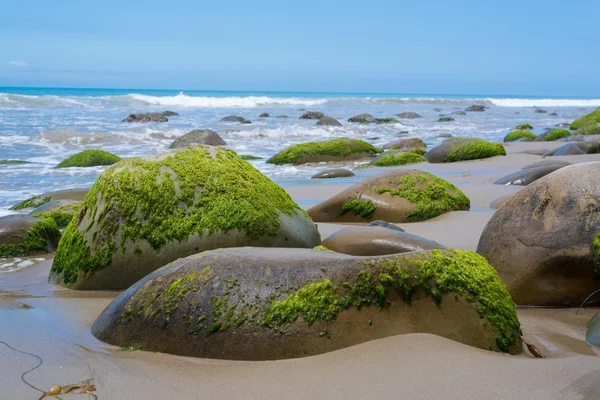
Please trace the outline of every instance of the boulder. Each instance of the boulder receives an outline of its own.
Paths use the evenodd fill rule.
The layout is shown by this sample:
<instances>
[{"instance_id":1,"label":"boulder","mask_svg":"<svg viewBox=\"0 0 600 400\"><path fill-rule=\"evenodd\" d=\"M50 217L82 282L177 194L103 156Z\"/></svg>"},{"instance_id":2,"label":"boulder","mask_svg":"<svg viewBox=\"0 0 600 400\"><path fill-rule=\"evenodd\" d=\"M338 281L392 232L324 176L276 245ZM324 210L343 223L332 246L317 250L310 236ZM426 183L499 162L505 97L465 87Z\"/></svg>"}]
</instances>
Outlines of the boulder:
<instances>
[{"instance_id":1,"label":"boulder","mask_svg":"<svg viewBox=\"0 0 600 400\"><path fill-rule=\"evenodd\" d=\"M600 289L600 196L598 181L600 174L600 161L568 166L536 181L520 191L494 214L481 235L477 252L487 258L497 271L517 304L544 306L578 306L595 290Z\"/></svg>"},{"instance_id":2,"label":"boulder","mask_svg":"<svg viewBox=\"0 0 600 400\"><path fill-rule=\"evenodd\" d=\"M549 150L543 153L543 156L566 155L594 154L600 152L600 144L596 142L585 141L583 142L575 142L555 149ZM580 152L573 147L575 147L582 151Z\"/></svg>"},{"instance_id":3,"label":"boulder","mask_svg":"<svg viewBox=\"0 0 600 400\"><path fill-rule=\"evenodd\" d=\"M121 121L130 123L137 122L168 122L168 117L160 113L139 113L135 114L131 114L126 118Z\"/></svg>"},{"instance_id":4,"label":"boulder","mask_svg":"<svg viewBox=\"0 0 600 400\"><path fill-rule=\"evenodd\" d=\"M445 247L436 242L414 235L404 232L384 227L368 226L357 226L346 228L336 232L331 235L322 242L322 245L331 250L340 253L358 256L373 256L394 254L437 249L444 249Z\"/></svg>"},{"instance_id":5,"label":"boulder","mask_svg":"<svg viewBox=\"0 0 600 400\"><path fill-rule=\"evenodd\" d=\"M536 113L547 113L547 111L543 109L539 108L537 108L533 111Z\"/></svg>"},{"instance_id":6,"label":"boulder","mask_svg":"<svg viewBox=\"0 0 600 400\"><path fill-rule=\"evenodd\" d=\"M261 113L259 116L259 118L265 118L270 117L270 114L265 112L266 113Z\"/></svg>"},{"instance_id":7,"label":"boulder","mask_svg":"<svg viewBox=\"0 0 600 400\"><path fill-rule=\"evenodd\" d=\"M407 165L419 163L428 161L425 157L417 152L413 151L405 152L401 150L390 150L378 156L373 160L369 164L369 165L381 167L394 166ZM414 149L417 150L421 150L424 154L424 149Z\"/></svg>"},{"instance_id":8,"label":"boulder","mask_svg":"<svg viewBox=\"0 0 600 400\"><path fill-rule=\"evenodd\" d=\"M466 112L464 111L455 111L450 114L452 115L466 115ZM483 109L482 111L484 111Z\"/></svg>"},{"instance_id":9,"label":"boulder","mask_svg":"<svg viewBox=\"0 0 600 400\"><path fill-rule=\"evenodd\" d=\"M465 109L467 110L464 111L471 112L481 112L485 111L486 107L481 105L472 105Z\"/></svg>"},{"instance_id":10,"label":"boulder","mask_svg":"<svg viewBox=\"0 0 600 400\"><path fill-rule=\"evenodd\" d=\"M322 126L342 126L342 124L340 122L333 118L328 116L322 116L317 123L317 125Z\"/></svg>"},{"instance_id":11,"label":"boulder","mask_svg":"<svg viewBox=\"0 0 600 400\"><path fill-rule=\"evenodd\" d=\"M524 169L508 175L495 181L494 184L526 186L539 179L559 169L565 167L562 165L550 165L546 166L540 166L540 167Z\"/></svg>"},{"instance_id":12,"label":"boulder","mask_svg":"<svg viewBox=\"0 0 600 400\"><path fill-rule=\"evenodd\" d=\"M519 131L521 130L525 131L529 131L533 129L533 127L531 124L527 123L523 123L518 125L514 128L515 131Z\"/></svg>"},{"instance_id":13,"label":"boulder","mask_svg":"<svg viewBox=\"0 0 600 400\"><path fill-rule=\"evenodd\" d=\"M550 113L547 115L552 116L557 116L559 115L555 112L551 112L553 113Z\"/></svg>"},{"instance_id":14,"label":"boulder","mask_svg":"<svg viewBox=\"0 0 600 400\"><path fill-rule=\"evenodd\" d=\"M369 227L381 227L398 231L403 232L405 232L405 230L398 226L383 220L374 220L364 225L364 226Z\"/></svg>"},{"instance_id":15,"label":"boulder","mask_svg":"<svg viewBox=\"0 0 600 400\"><path fill-rule=\"evenodd\" d=\"M201 130L193 130L178 138L171 144L170 149L185 148L189 146L205 145L214 146L223 146L227 144L217 133L209 129L203 129Z\"/></svg>"},{"instance_id":16,"label":"boulder","mask_svg":"<svg viewBox=\"0 0 600 400\"><path fill-rule=\"evenodd\" d=\"M300 115L300 119L317 120L321 119L325 115L321 112L311 111L305 111L301 117Z\"/></svg>"},{"instance_id":17,"label":"boulder","mask_svg":"<svg viewBox=\"0 0 600 400\"><path fill-rule=\"evenodd\" d=\"M224 122L237 122L242 123L247 120L244 117L232 115L231 116L227 116L222 118L221 121Z\"/></svg>"},{"instance_id":18,"label":"boulder","mask_svg":"<svg viewBox=\"0 0 600 400\"><path fill-rule=\"evenodd\" d=\"M379 219L395 223L404 222L422 221L436 217L450 211L469 210L471 201L455 186L444 180L426 172L415 170L399 170L369 178L347 189L322 203L311 208L308 213L315 222L365 222Z\"/></svg>"},{"instance_id":19,"label":"boulder","mask_svg":"<svg viewBox=\"0 0 600 400\"><path fill-rule=\"evenodd\" d=\"M522 130L516 130L518 131L513 131L508 134L504 137L504 142L518 141L530 141L534 140L537 136L537 135L531 132Z\"/></svg>"},{"instance_id":20,"label":"boulder","mask_svg":"<svg viewBox=\"0 0 600 400\"><path fill-rule=\"evenodd\" d=\"M523 170L533 168L548 166L552 166L556 165L565 166L571 165L572 164L566 161L553 159L546 159L536 162L527 165L522 168Z\"/></svg>"},{"instance_id":21,"label":"boulder","mask_svg":"<svg viewBox=\"0 0 600 400\"><path fill-rule=\"evenodd\" d=\"M85 150L75 154L59 163L55 168L84 167L111 165L121 160L121 158L111 153L101 150Z\"/></svg>"},{"instance_id":22,"label":"boulder","mask_svg":"<svg viewBox=\"0 0 600 400\"><path fill-rule=\"evenodd\" d=\"M576 130L584 127L589 125L593 123L600 123L600 107L590 113L575 120L571 123L570 128L572 130Z\"/></svg>"},{"instance_id":23,"label":"boulder","mask_svg":"<svg viewBox=\"0 0 600 400\"><path fill-rule=\"evenodd\" d=\"M170 111L165 111L161 113L162 115L167 117L172 116L176 116L180 115L176 112Z\"/></svg>"},{"instance_id":24,"label":"boulder","mask_svg":"<svg viewBox=\"0 0 600 400\"><path fill-rule=\"evenodd\" d=\"M556 149L556 150L553 155L556 156L579 155L583 155L587 153L573 143L571 143Z\"/></svg>"},{"instance_id":25,"label":"boulder","mask_svg":"<svg viewBox=\"0 0 600 400\"><path fill-rule=\"evenodd\" d=\"M233 152L220 148L203 146L164 153L154 156L124 160L104 172L98 179L86 197L81 210L68 226L59 244L51 271L51 281L76 289L97 290L124 289L154 270L178 258L212 249L237 246L314 247L320 243L320 237L316 227L304 212L294 203L286 192Z\"/></svg>"},{"instance_id":26,"label":"boulder","mask_svg":"<svg viewBox=\"0 0 600 400\"><path fill-rule=\"evenodd\" d=\"M62 200L53 200L34 209L31 213L32 216L42 218L52 218L60 229L65 228L80 210L82 202L78 201L64 199Z\"/></svg>"},{"instance_id":27,"label":"boulder","mask_svg":"<svg viewBox=\"0 0 600 400\"><path fill-rule=\"evenodd\" d=\"M506 155L506 152L502 144L489 142L481 139L473 138L450 138L427 152L425 156L430 163L437 163L461 161L491 157L501 155Z\"/></svg>"},{"instance_id":28,"label":"boulder","mask_svg":"<svg viewBox=\"0 0 600 400\"><path fill-rule=\"evenodd\" d=\"M10 215L0 218L0 258L8 258L35 255L53 251L56 247L61 235L58 227L53 219L41 219L26 215Z\"/></svg>"},{"instance_id":29,"label":"boulder","mask_svg":"<svg viewBox=\"0 0 600 400\"><path fill-rule=\"evenodd\" d=\"M32 209L38 207L51 201L58 200L67 199L77 201L82 201L85 197L89 190L89 188L81 188L77 189L69 189L56 191L36 196L23 201L10 208L12 210L17 210Z\"/></svg>"},{"instance_id":30,"label":"boulder","mask_svg":"<svg viewBox=\"0 0 600 400\"><path fill-rule=\"evenodd\" d=\"M445 116L438 118L438 122L449 122L454 121L454 118L446 116Z\"/></svg>"},{"instance_id":31,"label":"boulder","mask_svg":"<svg viewBox=\"0 0 600 400\"><path fill-rule=\"evenodd\" d=\"M387 143L382 146L385 149L390 149L411 150L417 148L421 148L425 149L427 146L421 139L417 138L410 138L408 139L403 139Z\"/></svg>"},{"instance_id":32,"label":"boulder","mask_svg":"<svg viewBox=\"0 0 600 400\"><path fill-rule=\"evenodd\" d=\"M566 137L573 135L568 131L563 129L557 128L555 128L541 134L537 136L537 137L533 140L537 142L542 141L553 141Z\"/></svg>"},{"instance_id":33,"label":"boulder","mask_svg":"<svg viewBox=\"0 0 600 400\"><path fill-rule=\"evenodd\" d=\"M371 123L375 122L375 118L372 115L368 114L360 114L355 116L348 119L348 122L357 123L361 123L365 124L366 123Z\"/></svg>"},{"instance_id":34,"label":"boulder","mask_svg":"<svg viewBox=\"0 0 600 400\"><path fill-rule=\"evenodd\" d=\"M403 119L413 119L422 118L422 116L414 112L402 112L404 113L397 114L397 116Z\"/></svg>"},{"instance_id":35,"label":"boulder","mask_svg":"<svg viewBox=\"0 0 600 400\"><path fill-rule=\"evenodd\" d=\"M100 340L116 346L139 346L144 350L207 358L245 360L268 360L309 356L329 352L371 340L406 333L431 333L482 349L515 353L521 353L520 327L514 304L494 269L481 257L471 252L455 250L421 252L379 257L357 257L326 251L298 249L239 248L218 250L177 260L146 277L118 296L102 313L91 327L92 334Z\"/></svg>"},{"instance_id":36,"label":"boulder","mask_svg":"<svg viewBox=\"0 0 600 400\"><path fill-rule=\"evenodd\" d=\"M507 194L500 197L491 202L489 206L490 209L498 209L507 201L515 195L512 192L511 194Z\"/></svg>"},{"instance_id":37,"label":"boulder","mask_svg":"<svg viewBox=\"0 0 600 400\"><path fill-rule=\"evenodd\" d=\"M330 169L322 171L312 176L311 179L325 179L336 178L351 177L356 175L351 171L346 169L340 168L336 168L338 169Z\"/></svg>"},{"instance_id":38,"label":"boulder","mask_svg":"<svg viewBox=\"0 0 600 400\"><path fill-rule=\"evenodd\" d=\"M278 153L265 162L278 165L287 164L299 165L309 163L329 161L347 161L373 157L378 151L374 146L366 142L360 140L344 138L319 142L310 142L294 145Z\"/></svg>"},{"instance_id":39,"label":"boulder","mask_svg":"<svg viewBox=\"0 0 600 400\"><path fill-rule=\"evenodd\" d=\"M592 123L590 124L585 126L578 129L573 133L576 135L600 135L600 125L597 123Z\"/></svg>"}]
</instances>

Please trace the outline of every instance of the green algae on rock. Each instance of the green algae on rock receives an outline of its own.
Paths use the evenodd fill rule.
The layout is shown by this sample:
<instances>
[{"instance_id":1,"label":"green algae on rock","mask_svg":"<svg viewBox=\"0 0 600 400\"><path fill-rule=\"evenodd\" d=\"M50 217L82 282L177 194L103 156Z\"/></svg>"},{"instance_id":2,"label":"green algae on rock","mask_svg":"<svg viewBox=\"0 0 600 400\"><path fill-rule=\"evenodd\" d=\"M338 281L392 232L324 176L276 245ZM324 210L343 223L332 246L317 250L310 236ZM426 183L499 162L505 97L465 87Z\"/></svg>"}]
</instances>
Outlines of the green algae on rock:
<instances>
[{"instance_id":1,"label":"green algae on rock","mask_svg":"<svg viewBox=\"0 0 600 400\"><path fill-rule=\"evenodd\" d=\"M571 123L570 128L571 130L575 130L583 127L593 123L600 123L600 109L596 109L590 113L575 120Z\"/></svg>"},{"instance_id":2,"label":"green algae on rock","mask_svg":"<svg viewBox=\"0 0 600 400\"><path fill-rule=\"evenodd\" d=\"M23 201L12 207L11 210L16 210L16 211L25 209L30 208L34 208L42 205L51 201L51 196L45 195L41 195L39 196L35 196L29 199Z\"/></svg>"},{"instance_id":3,"label":"green algae on rock","mask_svg":"<svg viewBox=\"0 0 600 400\"><path fill-rule=\"evenodd\" d=\"M575 135L600 135L600 125L597 123L592 123L590 124L578 129L575 133Z\"/></svg>"},{"instance_id":4,"label":"green algae on rock","mask_svg":"<svg viewBox=\"0 0 600 400\"><path fill-rule=\"evenodd\" d=\"M261 157L260 157L252 155L239 155L239 157L243 160L259 160L263 158Z\"/></svg>"},{"instance_id":5,"label":"green algae on rock","mask_svg":"<svg viewBox=\"0 0 600 400\"><path fill-rule=\"evenodd\" d=\"M497 156L505 156L506 152L502 144L489 142L482 139L474 138L452 138L445 141L427 152L425 156L430 163L454 162L472 160L492 157Z\"/></svg>"},{"instance_id":6,"label":"green algae on rock","mask_svg":"<svg viewBox=\"0 0 600 400\"><path fill-rule=\"evenodd\" d=\"M156 156L124 160L105 171L90 190L77 217L68 226L59 245L50 275L54 281L75 288L98 289L122 289L159 267L177 258L210 249L248 245L302 247L313 247L321 242L318 232L310 219L291 199L287 193L232 151L219 148L201 146L160 154Z\"/></svg>"},{"instance_id":7,"label":"green algae on rock","mask_svg":"<svg viewBox=\"0 0 600 400\"><path fill-rule=\"evenodd\" d=\"M531 141L537 137L538 136L533 133L525 130L516 130L511 132L504 137L504 142L509 142L518 140L527 141Z\"/></svg>"},{"instance_id":8,"label":"green algae on rock","mask_svg":"<svg viewBox=\"0 0 600 400\"><path fill-rule=\"evenodd\" d=\"M307 212L315 222L358 222L378 219L393 222L410 222L426 220L450 211L468 210L470 206L470 200L456 187L450 183L427 172L414 170L410 171L396 171L376 176L351 187L328 200L313 207Z\"/></svg>"},{"instance_id":9,"label":"green algae on rock","mask_svg":"<svg viewBox=\"0 0 600 400\"><path fill-rule=\"evenodd\" d=\"M55 191L32 197L21 202L10 208L12 210L21 210L31 208L36 208L55 200L65 200L82 201L87 193L89 189L85 188L78 189L67 189Z\"/></svg>"},{"instance_id":10,"label":"green algae on rock","mask_svg":"<svg viewBox=\"0 0 600 400\"><path fill-rule=\"evenodd\" d=\"M413 149L417 151L404 152L396 150L392 150L384 153L371 162L371 165L376 166L384 167L385 166L393 166L413 164L427 161L427 159L420 154L419 155L419 151L425 152L425 149Z\"/></svg>"},{"instance_id":11,"label":"green algae on rock","mask_svg":"<svg viewBox=\"0 0 600 400\"><path fill-rule=\"evenodd\" d=\"M0 225L2 233L0 236L0 258L27 256L52 251L61 236L59 229L55 221L51 218L43 219L35 219L31 217L20 215L15 216L11 216L0 219ZM12 232L11 227L6 226L7 223L13 225L21 223L21 227ZM2 237L9 234L12 237ZM28 229L24 229L27 225Z\"/></svg>"},{"instance_id":12,"label":"green algae on rock","mask_svg":"<svg viewBox=\"0 0 600 400\"><path fill-rule=\"evenodd\" d=\"M144 278L115 299L92 325L92 332L98 339L119 346L135 343L147 350L210 358L253 360L263 360L307 356L328 352L370 340L400 334L421 332L440 335L479 348L516 354L521 352L520 327L514 303L496 272L484 258L472 252L457 250L436 250L377 257L355 257L328 251L316 251L307 249L232 248L213 251L178 260Z\"/></svg>"},{"instance_id":13,"label":"green algae on rock","mask_svg":"<svg viewBox=\"0 0 600 400\"><path fill-rule=\"evenodd\" d=\"M30 163L29 161L19 160L12 160L8 159L10 160L0 160L0 165L15 165L24 164L28 164Z\"/></svg>"},{"instance_id":14,"label":"green algae on rock","mask_svg":"<svg viewBox=\"0 0 600 400\"><path fill-rule=\"evenodd\" d=\"M360 140L344 138L319 142L308 142L292 146L278 153L265 162L278 165L289 164L299 165L310 162L351 160L374 156L378 151L374 146L366 142Z\"/></svg>"},{"instance_id":15,"label":"green algae on rock","mask_svg":"<svg viewBox=\"0 0 600 400\"><path fill-rule=\"evenodd\" d=\"M556 128L551 130L543 137L544 142L545 141L553 141L557 140L561 138L567 137L572 135L572 133L568 131L563 129Z\"/></svg>"},{"instance_id":16,"label":"green algae on rock","mask_svg":"<svg viewBox=\"0 0 600 400\"><path fill-rule=\"evenodd\" d=\"M531 124L527 123L523 123L518 125L513 129L516 131L522 131L520 130L528 131L534 128L533 127Z\"/></svg>"},{"instance_id":17,"label":"green algae on rock","mask_svg":"<svg viewBox=\"0 0 600 400\"><path fill-rule=\"evenodd\" d=\"M55 168L84 167L110 165L114 164L120 160L120 157L108 152L101 150L85 150L70 157L58 164Z\"/></svg>"},{"instance_id":18,"label":"green algae on rock","mask_svg":"<svg viewBox=\"0 0 600 400\"><path fill-rule=\"evenodd\" d=\"M49 218L53 219L56 223L59 228L65 228L80 210L82 205L81 201L68 204L64 205L52 210L46 211L35 211L31 214L36 217Z\"/></svg>"}]
</instances>

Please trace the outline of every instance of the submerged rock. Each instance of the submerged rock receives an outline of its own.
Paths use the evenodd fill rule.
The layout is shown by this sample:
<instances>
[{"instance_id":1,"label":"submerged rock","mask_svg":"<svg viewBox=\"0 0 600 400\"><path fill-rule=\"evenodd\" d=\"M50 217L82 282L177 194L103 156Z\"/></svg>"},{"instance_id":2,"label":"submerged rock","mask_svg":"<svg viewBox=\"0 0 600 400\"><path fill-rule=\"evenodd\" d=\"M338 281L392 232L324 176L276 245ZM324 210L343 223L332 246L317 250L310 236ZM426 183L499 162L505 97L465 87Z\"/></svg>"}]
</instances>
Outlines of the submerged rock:
<instances>
[{"instance_id":1,"label":"submerged rock","mask_svg":"<svg viewBox=\"0 0 600 400\"><path fill-rule=\"evenodd\" d=\"M348 119L348 122L357 123L371 123L375 122L375 119L372 115L368 114L360 114L355 116Z\"/></svg>"},{"instance_id":2,"label":"submerged rock","mask_svg":"<svg viewBox=\"0 0 600 400\"><path fill-rule=\"evenodd\" d=\"M356 175L351 171L346 169L340 168L336 169L330 169L322 171L312 176L311 179L325 179L336 178L351 177Z\"/></svg>"},{"instance_id":3,"label":"submerged rock","mask_svg":"<svg viewBox=\"0 0 600 400\"><path fill-rule=\"evenodd\" d=\"M449 122L454 121L454 118L446 116L445 116L438 118L438 122Z\"/></svg>"},{"instance_id":4,"label":"submerged rock","mask_svg":"<svg viewBox=\"0 0 600 400\"><path fill-rule=\"evenodd\" d=\"M85 150L76 154L75 154L58 164L55 168L84 167L112 165L121 160L121 158L111 153L101 150Z\"/></svg>"},{"instance_id":5,"label":"submerged rock","mask_svg":"<svg viewBox=\"0 0 600 400\"><path fill-rule=\"evenodd\" d=\"M279 165L286 164L290 164L299 165L312 162L335 161L344 161L360 159L374 156L378 151L374 146L366 142L360 140L344 138L319 142L310 142L294 145L278 153L266 161L267 163Z\"/></svg>"},{"instance_id":6,"label":"submerged rock","mask_svg":"<svg viewBox=\"0 0 600 400\"><path fill-rule=\"evenodd\" d=\"M471 112L481 112L485 111L486 107L481 105L471 105L464 111Z\"/></svg>"},{"instance_id":7,"label":"submerged rock","mask_svg":"<svg viewBox=\"0 0 600 400\"><path fill-rule=\"evenodd\" d=\"M222 122L238 122L244 124L251 124L251 121L247 120L243 117L239 116L235 116L234 115L230 116L227 116L221 119Z\"/></svg>"},{"instance_id":8,"label":"submerged rock","mask_svg":"<svg viewBox=\"0 0 600 400\"><path fill-rule=\"evenodd\" d=\"M404 113L397 114L397 116L403 119L413 119L422 118L422 116L417 113L413 112L402 112Z\"/></svg>"},{"instance_id":9,"label":"submerged rock","mask_svg":"<svg viewBox=\"0 0 600 400\"><path fill-rule=\"evenodd\" d=\"M165 111L161 113L162 115L167 117L170 116L176 116L180 115L176 112L170 111Z\"/></svg>"},{"instance_id":10,"label":"submerged rock","mask_svg":"<svg viewBox=\"0 0 600 400\"><path fill-rule=\"evenodd\" d=\"M139 113L135 114L131 114L126 118L121 121L123 122L131 123L136 122L168 122L167 116L162 113Z\"/></svg>"},{"instance_id":11,"label":"submerged rock","mask_svg":"<svg viewBox=\"0 0 600 400\"><path fill-rule=\"evenodd\" d=\"M77 201L82 201L85 197L89 190L89 188L81 188L79 189L69 189L56 191L47 193L30 198L19 203L11 208L11 210L22 210L26 209L35 208L54 200L60 200L67 199Z\"/></svg>"},{"instance_id":12,"label":"submerged rock","mask_svg":"<svg viewBox=\"0 0 600 400\"><path fill-rule=\"evenodd\" d=\"M121 294L105 309L92 326L91 331L98 339L117 346L139 346L145 350L208 358L246 360L267 360L308 356L328 352L371 340L406 333L431 333L482 349L517 353L521 352L520 327L514 304L494 269L482 257L467 251L437 250L382 257L355 257L328 251L301 249L239 248L218 250L178 260L152 273Z\"/></svg>"},{"instance_id":13,"label":"submerged rock","mask_svg":"<svg viewBox=\"0 0 600 400\"><path fill-rule=\"evenodd\" d=\"M41 219L26 215L10 215L0 218L0 258L17 257L47 253L53 251L56 247L61 235L58 227L53 219Z\"/></svg>"},{"instance_id":14,"label":"submerged rock","mask_svg":"<svg viewBox=\"0 0 600 400\"><path fill-rule=\"evenodd\" d=\"M508 175L495 181L494 184L526 186L539 179L559 169L565 167L562 165L550 165L546 166L540 166L540 167L524 169Z\"/></svg>"},{"instance_id":15,"label":"submerged rock","mask_svg":"<svg viewBox=\"0 0 600 400\"><path fill-rule=\"evenodd\" d=\"M333 118L328 116L322 116L317 123L317 125L322 126L342 126L342 124L340 122Z\"/></svg>"},{"instance_id":16,"label":"submerged rock","mask_svg":"<svg viewBox=\"0 0 600 400\"><path fill-rule=\"evenodd\" d=\"M233 152L215 147L191 147L185 150L168 152L154 156L124 160L104 172L96 182L84 200L82 210L66 229L58 247L51 272L51 280L74 289L124 289L147 274L173 260L207 250L235 246L314 247L320 243L319 233L310 219L291 199L286 192Z\"/></svg>"},{"instance_id":17,"label":"submerged rock","mask_svg":"<svg viewBox=\"0 0 600 400\"><path fill-rule=\"evenodd\" d=\"M317 120L318 120L324 117L324 115L322 112L310 111L305 111L301 117L300 115L300 119Z\"/></svg>"},{"instance_id":18,"label":"submerged rock","mask_svg":"<svg viewBox=\"0 0 600 400\"><path fill-rule=\"evenodd\" d=\"M464 111L455 111L450 114L452 115L466 115L466 112ZM483 109L482 111L484 111Z\"/></svg>"},{"instance_id":19,"label":"submerged rock","mask_svg":"<svg viewBox=\"0 0 600 400\"><path fill-rule=\"evenodd\" d=\"M489 142L481 139L471 138L452 138L445 141L427 152L425 156L430 163L434 163L453 162L485 158L501 155L506 155L506 152L502 144Z\"/></svg>"},{"instance_id":20,"label":"submerged rock","mask_svg":"<svg viewBox=\"0 0 600 400\"><path fill-rule=\"evenodd\" d=\"M401 231L385 227L367 226L360 226L346 228L336 232L331 235L322 242L322 245L333 251L340 253L358 256L373 256L394 254L437 249L444 249L445 247L436 242L414 235Z\"/></svg>"},{"instance_id":21,"label":"submerged rock","mask_svg":"<svg viewBox=\"0 0 600 400\"><path fill-rule=\"evenodd\" d=\"M311 208L308 213L315 222L354 222L369 221L379 219L391 222L408 222L425 220L436 217L449 211L468 210L470 206L470 201L460 190L450 183L429 173L416 170L409 171L405 170L382 174L365 180L358 184L351 187L322 203Z\"/></svg>"},{"instance_id":22,"label":"submerged rock","mask_svg":"<svg viewBox=\"0 0 600 400\"><path fill-rule=\"evenodd\" d=\"M533 111L536 113L547 113L547 111L543 109L539 108L537 108Z\"/></svg>"},{"instance_id":23,"label":"submerged rock","mask_svg":"<svg viewBox=\"0 0 600 400\"><path fill-rule=\"evenodd\" d=\"M600 186L597 181L600 174L600 161L567 166L531 184L519 192L494 214L481 235L477 252L487 258L497 271L517 304L547 306L579 306L592 291L600 288L600 213Z\"/></svg>"},{"instance_id":24,"label":"submerged rock","mask_svg":"<svg viewBox=\"0 0 600 400\"><path fill-rule=\"evenodd\" d=\"M227 144L217 133L209 129L203 129L201 130L193 130L178 138L171 144L170 149L185 148L189 146L203 145L218 146L223 146Z\"/></svg>"},{"instance_id":25,"label":"submerged rock","mask_svg":"<svg viewBox=\"0 0 600 400\"><path fill-rule=\"evenodd\" d=\"M270 114L265 112L266 113L261 113L259 116L259 118L265 118L270 117Z\"/></svg>"}]
</instances>

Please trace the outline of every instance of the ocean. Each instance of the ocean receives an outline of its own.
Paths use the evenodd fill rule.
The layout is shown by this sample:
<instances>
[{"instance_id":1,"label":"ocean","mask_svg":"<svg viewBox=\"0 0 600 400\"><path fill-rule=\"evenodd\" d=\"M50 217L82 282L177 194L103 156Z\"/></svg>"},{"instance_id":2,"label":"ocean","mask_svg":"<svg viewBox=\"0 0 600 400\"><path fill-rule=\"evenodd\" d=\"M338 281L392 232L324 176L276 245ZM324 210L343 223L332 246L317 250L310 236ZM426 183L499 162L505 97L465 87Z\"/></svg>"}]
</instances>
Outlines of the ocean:
<instances>
[{"instance_id":1,"label":"ocean","mask_svg":"<svg viewBox=\"0 0 600 400\"><path fill-rule=\"evenodd\" d=\"M600 106L600 99L506 96L330 93L249 92L100 89L25 88L0 88L0 160L13 159L28 161L32 164L0 165L0 216L9 214L8 208L19 201L37 194L60 189L90 186L106 167L54 169L58 163L69 156L85 149L102 149L124 157L151 155L165 151L175 138L195 129L209 128L219 133L236 153L264 157L250 163L279 184L303 184L322 166L275 166L264 163L266 159L286 147L297 143L343 137L359 138L378 145L402 138L419 137L430 146L445 140L439 135L446 134L474 137L500 142L510 129L524 121L533 124L535 134L560 123L568 122ZM392 117L396 114L408 111L416 112L424 117L383 125L363 125L346 122L349 117L362 113L369 113L376 117ZM165 123L121 123L130 113L175 111L181 115L172 117ZM300 120L303 110L320 111L339 120L343 127L318 127L315 120ZM452 115L454 122L437 122L440 115L463 110L474 103L489 107L485 112L471 112L464 115ZM229 115L238 115L250 120L252 124L221 122L221 118ZM548 113L535 113L535 107L543 108ZM270 118L258 118L264 112L271 114ZM276 118L282 114L290 118Z\"/></svg>"}]
</instances>

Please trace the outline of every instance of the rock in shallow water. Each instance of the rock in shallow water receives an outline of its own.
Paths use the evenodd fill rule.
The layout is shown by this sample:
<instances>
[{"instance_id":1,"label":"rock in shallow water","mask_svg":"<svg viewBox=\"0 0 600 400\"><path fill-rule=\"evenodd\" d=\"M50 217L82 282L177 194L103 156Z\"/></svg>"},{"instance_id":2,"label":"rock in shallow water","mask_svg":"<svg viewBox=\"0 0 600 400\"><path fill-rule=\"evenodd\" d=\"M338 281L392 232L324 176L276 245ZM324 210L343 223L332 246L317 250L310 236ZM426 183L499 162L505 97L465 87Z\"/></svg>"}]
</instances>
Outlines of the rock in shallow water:
<instances>
[{"instance_id":1,"label":"rock in shallow water","mask_svg":"<svg viewBox=\"0 0 600 400\"><path fill-rule=\"evenodd\" d=\"M462 161L485 158L501 155L506 155L506 152L502 144L489 142L481 139L471 138L450 138L428 151L425 156L430 163L437 163Z\"/></svg>"},{"instance_id":2,"label":"rock in shallow water","mask_svg":"<svg viewBox=\"0 0 600 400\"><path fill-rule=\"evenodd\" d=\"M515 353L521 352L520 329L514 304L495 271L482 257L467 251L444 251L418 252L400 256L356 257L326 251L294 249L238 248L217 250L178 260L145 277L119 296L105 309L92 326L92 333L100 340L119 346L140 346L144 350L211 358L247 360L265 360L308 356L331 351L374 339L405 333L432 333L480 348Z\"/></svg>"},{"instance_id":3,"label":"rock in shallow water","mask_svg":"<svg viewBox=\"0 0 600 400\"><path fill-rule=\"evenodd\" d=\"M77 201L82 201L85 197L89 190L89 188L82 188L78 189L68 189L51 192L36 196L23 201L12 207L11 210L20 210L38 207L51 201L67 199Z\"/></svg>"},{"instance_id":4,"label":"rock in shallow water","mask_svg":"<svg viewBox=\"0 0 600 400\"><path fill-rule=\"evenodd\" d=\"M426 172L415 170L409 171L405 170L382 174L365 180L358 184L351 187L331 198L311 208L308 213L315 222L363 222L378 219L394 222L409 222L425 220L436 217L449 211L468 210L470 206L470 200L455 186L444 180Z\"/></svg>"},{"instance_id":5,"label":"rock in shallow water","mask_svg":"<svg viewBox=\"0 0 600 400\"><path fill-rule=\"evenodd\" d=\"M394 254L437 249L444 249L445 247L436 242L414 235L385 227L367 226L351 227L343 229L334 233L324 240L323 239L322 245L331 250L340 253L358 256L373 256Z\"/></svg>"},{"instance_id":6,"label":"rock in shallow water","mask_svg":"<svg viewBox=\"0 0 600 400\"><path fill-rule=\"evenodd\" d=\"M131 123L134 122L168 122L167 114L165 115L166 111L165 113L145 113L131 114L126 118L121 121L123 122Z\"/></svg>"},{"instance_id":7,"label":"rock in shallow water","mask_svg":"<svg viewBox=\"0 0 600 400\"><path fill-rule=\"evenodd\" d=\"M498 272L517 304L548 306L577 306L593 291L600 288L600 188L598 181L600 174L600 161L564 167L526 187L505 203L501 209L494 214L481 235L477 252L487 258Z\"/></svg>"},{"instance_id":8,"label":"rock in shallow water","mask_svg":"<svg viewBox=\"0 0 600 400\"><path fill-rule=\"evenodd\" d=\"M334 178L351 177L356 175L351 171L346 169L340 168L336 169L330 169L322 171L312 176L311 179L327 179Z\"/></svg>"},{"instance_id":9,"label":"rock in shallow water","mask_svg":"<svg viewBox=\"0 0 600 400\"><path fill-rule=\"evenodd\" d=\"M0 218L0 258L16 257L47 253L53 251L56 247L61 235L56 222L52 219L41 219L26 215L11 215Z\"/></svg>"},{"instance_id":10,"label":"rock in shallow water","mask_svg":"<svg viewBox=\"0 0 600 400\"><path fill-rule=\"evenodd\" d=\"M209 129L203 129L201 130L193 130L178 138L171 144L170 149L186 148L191 145L195 146L200 145L223 146L228 144L215 132Z\"/></svg>"},{"instance_id":11,"label":"rock in shallow water","mask_svg":"<svg viewBox=\"0 0 600 400\"><path fill-rule=\"evenodd\" d=\"M179 151L172 151L155 156L125 160L106 170L98 179L86 197L80 212L67 228L59 244L51 272L52 281L77 289L123 289L154 270L178 258L211 249L244 245L286 247L314 247L320 243L320 237L316 227L304 212L294 203L286 192L233 152L219 148L203 146Z\"/></svg>"}]
</instances>

